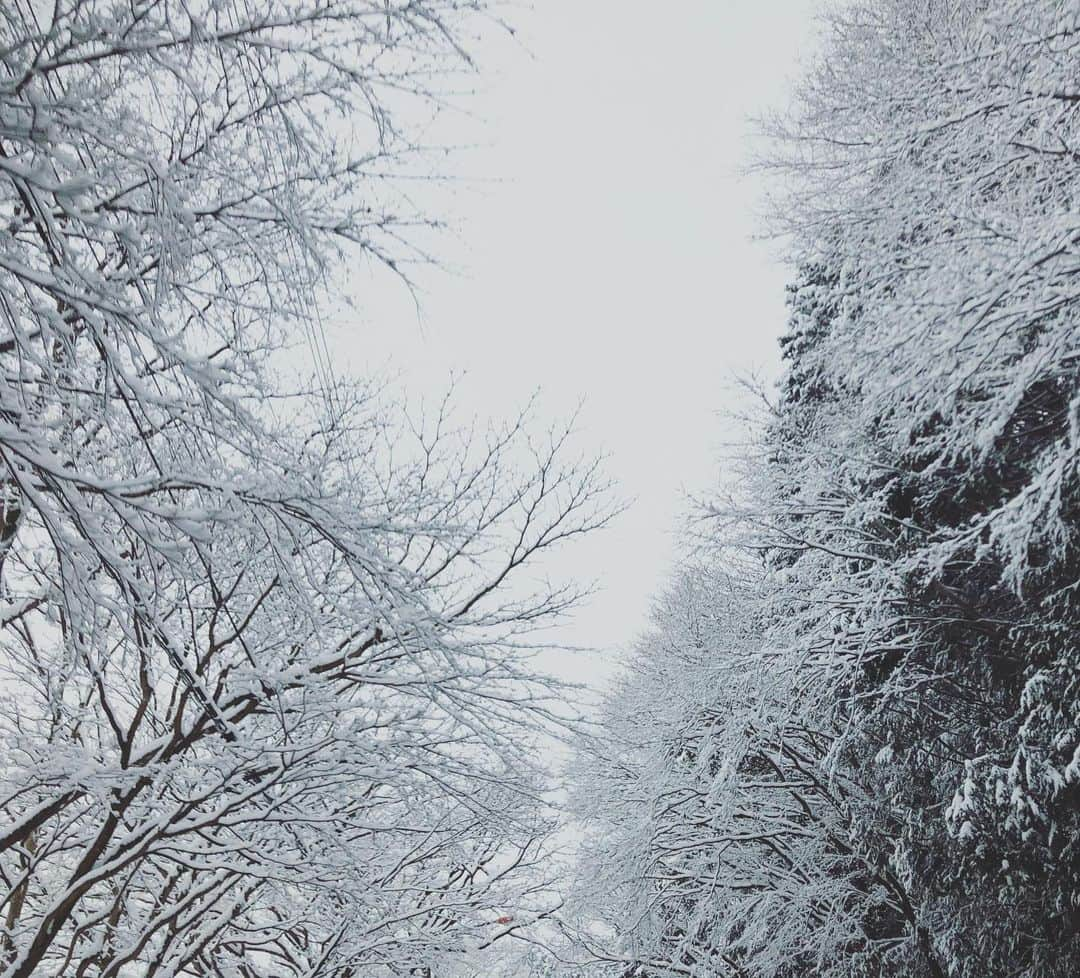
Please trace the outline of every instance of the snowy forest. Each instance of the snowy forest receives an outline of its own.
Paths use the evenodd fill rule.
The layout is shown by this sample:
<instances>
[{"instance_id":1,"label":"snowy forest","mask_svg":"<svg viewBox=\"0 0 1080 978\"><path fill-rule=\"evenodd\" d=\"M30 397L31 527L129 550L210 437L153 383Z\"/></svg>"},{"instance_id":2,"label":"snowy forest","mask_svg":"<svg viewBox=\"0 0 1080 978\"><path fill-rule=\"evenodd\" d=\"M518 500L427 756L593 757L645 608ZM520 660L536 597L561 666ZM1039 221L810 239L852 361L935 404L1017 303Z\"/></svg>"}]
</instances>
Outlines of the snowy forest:
<instances>
[{"instance_id":1,"label":"snowy forest","mask_svg":"<svg viewBox=\"0 0 1080 978\"><path fill-rule=\"evenodd\" d=\"M521 413L487 424L462 414L451 395L418 409L369 378L333 369L322 318L352 268L378 268L408 291L441 220L411 188L431 150L426 123L467 87L480 37L513 29L513 10L472 0L11 0L0 5L0 952L1 978L1006 978L1073 978L1080 973L1080 106L1080 5L1073 0L843 0L821 13L819 46L794 83L789 104L757 123L756 167L771 187L762 229L782 244L790 272L780 379L751 389L738 443L723 450L717 487L695 497L674 576L658 582L649 625L594 702L542 668L548 630L588 598L588 585L547 574L549 555L618 529L625 497L569 420L551 423L525 392Z\"/></svg>"}]
</instances>

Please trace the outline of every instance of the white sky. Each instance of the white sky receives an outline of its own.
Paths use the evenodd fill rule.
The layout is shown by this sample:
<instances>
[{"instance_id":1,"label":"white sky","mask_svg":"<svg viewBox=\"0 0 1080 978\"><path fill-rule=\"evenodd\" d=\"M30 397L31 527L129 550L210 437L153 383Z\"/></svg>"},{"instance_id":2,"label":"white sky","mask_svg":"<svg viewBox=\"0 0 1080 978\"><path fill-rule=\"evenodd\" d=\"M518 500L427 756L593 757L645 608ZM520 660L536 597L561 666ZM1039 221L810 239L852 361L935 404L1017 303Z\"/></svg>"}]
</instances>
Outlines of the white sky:
<instances>
[{"instance_id":1,"label":"white sky","mask_svg":"<svg viewBox=\"0 0 1080 978\"><path fill-rule=\"evenodd\" d=\"M361 299L361 322L331 343L359 369L392 363L412 392L444 390L451 371L468 373L459 388L463 408L488 416L509 414L540 387L544 414L563 417L584 397L578 448L611 456L607 470L633 504L611 529L571 549L551 571L601 581L603 589L566 630L564 641L603 649L594 658L551 661L563 676L594 683L645 624L650 598L663 584L678 547L674 532L686 508L684 492L704 489L716 482L724 409L732 404L732 373L754 367L776 374L786 272L764 246L750 243L760 185L737 175L748 156L748 116L783 102L800 57L812 45L814 0L538 0L533 10L509 11L523 44L493 43L476 51L488 90L468 104L487 124L481 137L487 145L466 156L466 172L498 179L457 187L449 202L460 237L443 240L438 256L462 274L424 273L423 325L402 288L365 277L351 286Z\"/></svg>"}]
</instances>

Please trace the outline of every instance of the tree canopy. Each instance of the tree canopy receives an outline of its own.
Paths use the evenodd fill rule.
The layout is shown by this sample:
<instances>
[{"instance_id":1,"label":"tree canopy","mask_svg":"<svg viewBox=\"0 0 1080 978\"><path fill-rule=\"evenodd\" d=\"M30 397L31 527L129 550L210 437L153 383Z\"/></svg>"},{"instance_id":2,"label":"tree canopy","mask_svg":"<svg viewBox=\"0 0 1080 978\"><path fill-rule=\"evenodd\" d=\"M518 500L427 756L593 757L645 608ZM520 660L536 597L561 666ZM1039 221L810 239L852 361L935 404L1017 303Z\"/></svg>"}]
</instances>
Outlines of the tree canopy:
<instances>
[{"instance_id":1,"label":"tree canopy","mask_svg":"<svg viewBox=\"0 0 1080 978\"><path fill-rule=\"evenodd\" d=\"M783 188L775 213L776 230L788 235L796 268L780 392L768 400L726 494L703 503L696 551L657 606L655 621L607 704L600 735L582 746L582 785L603 784L604 792L582 791L575 809L586 831L579 896L564 925L565 955L619 975L852 976L1063 978L1080 968L1080 728L1077 579L1080 574L1080 287L1075 200L1080 21L1072 3L859 0L836 6L823 19L823 51L803 77L790 112L767 121L764 160Z\"/></svg>"},{"instance_id":2,"label":"tree canopy","mask_svg":"<svg viewBox=\"0 0 1080 978\"><path fill-rule=\"evenodd\" d=\"M450 403L415 412L365 381L331 375L326 366L320 314L343 269L368 259L404 276L417 229L438 216L411 211L400 184L422 147L412 124L428 117L469 64L467 42L487 21L482 5L449 0L17 2L0 9L0 701L0 971L3 975L339 978L444 974L453 955L495 937L508 905L524 916L550 907L540 863L550 826L534 738L571 715L560 690L530 666L531 631L575 602L573 585L534 586L518 579L538 555L606 521L613 507L596 463L575 457L565 428L538 429L529 414L491 428L455 421ZM312 358L311 378L294 363Z\"/></svg>"}]
</instances>

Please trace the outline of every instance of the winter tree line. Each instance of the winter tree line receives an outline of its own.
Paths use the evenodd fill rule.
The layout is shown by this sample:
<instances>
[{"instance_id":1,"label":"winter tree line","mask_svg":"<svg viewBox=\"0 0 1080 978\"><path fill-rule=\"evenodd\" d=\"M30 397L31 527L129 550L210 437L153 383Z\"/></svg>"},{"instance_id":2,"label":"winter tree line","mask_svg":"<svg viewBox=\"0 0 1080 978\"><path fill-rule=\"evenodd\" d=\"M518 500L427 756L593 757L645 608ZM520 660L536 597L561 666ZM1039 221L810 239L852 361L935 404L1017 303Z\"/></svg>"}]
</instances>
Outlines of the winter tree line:
<instances>
[{"instance_id":1,"label":"winter tree line","mask_svg":"<svg viewBox=\"0 0 1080 978\"><path fill-rule=\"evenodd\" d=\"M577 880L552 957L535 956L535 974L607 974L621 978L1064 978L1080 974L1080 186L1080 5L1062 0L855 0L825 16L821 53L802 77L790 112L767 123L764 162L776 172L775 229L789 235L799 271L790 289L782 384L758 414L720 492L700 505L690 554L655 605L651 624L598 718L602 730L579 754L573 810L586 835Z\"/></svg>"},{"instance_id":2,"label":"winter tree line","mask_svg":"<svg viewBox=\"0 0 1080 978\"><path fill-rule=\"evenodd\" d=\"M490 428L457 417L445 403L407 409L376 386L329 370L321 318L343 277L367 264L408 278L435 217L414 206L416 181L429 177L423 140L437 109L473 82L468 50L477 32L499 27L471 0L11 0L0 7L0 973L7 978L352 978L443 975L454 956L497 939L505 916L544 914L554 902L542 871L550 826L534 738L573 717L560 691L530 666L535 629L563 614L579 595L570 585L536 586L536 558L608 520L614 504L595 463L578 457L565 429L539 427L524 415Z\"/></svg>"},{"instance_id":3,"label":"winter tree line","mask_svg":"<svg viewBox=\"0 0 1080 978\"><path fill-rule=\"evenodd\" d=\"M768 122L764 165L775 170L773 217L795 258L783 376L724 470L724 490L701 502L687 554L609 696L582 725L564 689L537 669L531 654L582 594L571 584L542 585L545 554L607 523L618 507L597 463L530 413L490 427L459 417L449 400L409 407L375 383L332 369L321 322L349 270L376 266L407 281L437 221L412 188L427 175L427 121L472 82L472 42L502 25L476 0L11 0L0 5L0 970L4 978L442 978L497 970L561 978L1070 978L1080 970L1080 330L1073 325L1080 294L1080 7L1070 0L849 0L825 15L821 53L805 72L789 112ZM567 803L557 812L536 744L556 730L576 737ZM555 851L578 835L572 859Z\"/></svg>"}]
</instances>

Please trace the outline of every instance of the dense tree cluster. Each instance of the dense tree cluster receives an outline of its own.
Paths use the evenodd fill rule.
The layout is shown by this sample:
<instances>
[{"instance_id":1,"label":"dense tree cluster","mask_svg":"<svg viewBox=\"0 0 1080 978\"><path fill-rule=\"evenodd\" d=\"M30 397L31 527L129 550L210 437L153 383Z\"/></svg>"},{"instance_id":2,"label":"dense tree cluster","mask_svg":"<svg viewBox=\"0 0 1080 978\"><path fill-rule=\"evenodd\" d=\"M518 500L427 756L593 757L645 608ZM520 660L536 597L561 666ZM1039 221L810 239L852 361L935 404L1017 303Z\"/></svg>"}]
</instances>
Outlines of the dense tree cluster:
<instances>
[{"instance_id":1,"label":"dense tree cluster","mask_svg":"<svg viewBox=\"0 0 1080 978\"><path fill-rule=\"evenodd\" d=\"M532 942L521 967L541 978L1069 978L1080 972L1080 11L1071 0L846 0L825 16L822 53L804 76L789 114L768 123L769 163L784 183L775 218L795 258L780 392L767 400L723 495L703 503L697 538L573 762L569 809L582 837L574 882L555 885L554 833L534 741L568 717L562 689L531 671L532 632L573 605L577 591L521 573L549 550L608 521L612 506L596 464L569 456L566 430L532 431L527 416L489 430L453 424L448 404L411 412L370 386L333 376L320 317L345 262L374 262L401 276L427 216L401 188L419 156L409 124L430 118L469 61L465 42L487 21L477 0L16 0L0 5L0 978L449 978L509 933Z\"/></svg>"},{"instance_id":2,"label":"dense tree cluster","mask_svg":"<svg viewBox=\"0 0 1080 978\"><path fill-rule=\"evenodd\" d=\"M450 956L496 938L508 906L523 918L551 907L538 863L548 830L532 736L566 708L554 685L532 675L529 632L574 602L573 588L521 586L522 566L607 518L608 501L594 464L569 456L565 430L531 431L525 418L491 430L453 423L445 406L409 413L374 389L328 372L319 311L344 262L372 260L400 273L418 222L400 185L417 150L409 123L426 120L469 63L464 48L484 14L473 0L67 0L0 3L0 973L7 978L341 978L446 975ZM312 381L295 365L315 355Z\"/></svg>"},{"instance_id":3,"label":"dense tree cluster","mask_svg":"<svg viewBox=\"0 0 1080 978\"><path fill-rule=\"evenodd\" d=\"M731 495L707 505L705 541L656 606L653 625L603 710L601 735L581 749L577 811L585 827L581 876L564 922L565 954L618 975L713 975L746 978L1065 978L1080 972L1080 221L1080 8L1063 0L854 0L827 15L822 53L802 82L791 114L770 124L771 158L791 189L776 212L798 259L780 395L760 423Z\"/></svg>"}]
</instances>

